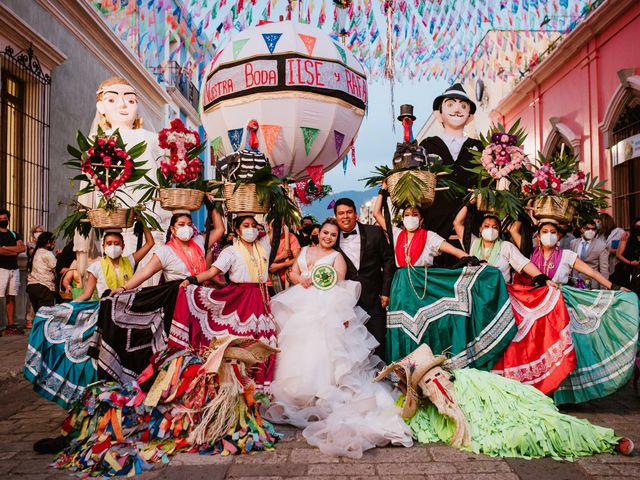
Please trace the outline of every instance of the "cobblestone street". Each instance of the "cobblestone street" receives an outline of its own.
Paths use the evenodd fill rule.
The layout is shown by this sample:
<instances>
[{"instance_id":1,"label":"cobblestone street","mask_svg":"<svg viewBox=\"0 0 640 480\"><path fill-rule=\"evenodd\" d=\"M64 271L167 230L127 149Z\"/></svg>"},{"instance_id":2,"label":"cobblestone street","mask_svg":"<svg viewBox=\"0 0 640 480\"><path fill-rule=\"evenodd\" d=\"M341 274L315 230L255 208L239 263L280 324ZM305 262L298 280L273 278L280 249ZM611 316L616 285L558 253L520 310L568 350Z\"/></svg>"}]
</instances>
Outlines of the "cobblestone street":
<instances>
[{"instance_id":1,"label":"cobblestone street","mask_svg":"<svg viewBox=\"0 0 640 480\"><path fill-rule=\"evenodd\" d=\"M307 444L298 430L288 427L279 427L285 436L274 452L263 452L237 457L203 456L192 454L179 454L167 466L160 466L137 478L144 479L201 479L246 478L257 479L306 478L340 480L353 480L374 478L411 480L418 479L476 480L591 479L605 480L640 478L640 456L637 451L630 457L603 455L581 459L574 462L558 462L550 459L536 460L507 460L468 454L441 444L417 445L410 449L389 447L367 452L361 460L355 460L326 456ZM53 456L35 454L32 450L33 442L43 437L57 435L59 426L66 413L57 406L39 397L22 377L21 371L27 336L0 337L0 356L3 360L0 366L0 478L21 480L71 478L68 473L49 468ZM618 434L631 437L636 445L640 444L640 401L629 384L624 390L609 398L574 408L569 413L586 418L597 424L614 428Z\"/></svg>"}]
</instances>

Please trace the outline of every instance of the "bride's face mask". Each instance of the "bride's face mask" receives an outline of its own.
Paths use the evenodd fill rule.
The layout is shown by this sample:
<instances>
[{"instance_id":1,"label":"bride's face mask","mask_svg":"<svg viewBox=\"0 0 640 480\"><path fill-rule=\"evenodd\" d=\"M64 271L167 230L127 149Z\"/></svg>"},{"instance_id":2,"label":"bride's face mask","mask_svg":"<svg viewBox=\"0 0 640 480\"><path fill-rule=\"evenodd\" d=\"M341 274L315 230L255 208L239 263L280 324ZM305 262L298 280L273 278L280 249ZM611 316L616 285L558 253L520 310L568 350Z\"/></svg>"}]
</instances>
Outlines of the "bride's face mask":
<instances>
[{"instance_id":1,"label":"bride's face mask","mask_svg":"<svg viewBox=\"0 0 640 480\"><path fill-rule=\"evenodd\" d=\"M324 248L333 248L337 241L339 230L337 226L328 223L323 225L320 231L319 236L319 245Z\"/></svg>"}]
</instances>

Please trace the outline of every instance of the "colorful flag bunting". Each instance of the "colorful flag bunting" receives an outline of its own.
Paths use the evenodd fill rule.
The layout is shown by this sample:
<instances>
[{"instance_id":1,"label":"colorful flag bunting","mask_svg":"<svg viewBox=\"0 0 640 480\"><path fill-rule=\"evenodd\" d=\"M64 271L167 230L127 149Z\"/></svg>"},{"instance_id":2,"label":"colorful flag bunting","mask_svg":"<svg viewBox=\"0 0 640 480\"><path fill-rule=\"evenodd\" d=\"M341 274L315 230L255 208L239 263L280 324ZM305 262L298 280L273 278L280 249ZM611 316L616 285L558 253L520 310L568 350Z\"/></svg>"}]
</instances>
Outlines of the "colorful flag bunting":
<instances>
[{"instance_id":1,"label":"colorful flag bunting","mask_svg":"<svg viewBox=\"0 0 640 480\"><path fill-rule=\"evenodd\" d=\"M317 137L320 130L318 128L306 127L300 127L302 131L304 142L305 151L308 156L314 143L314 142Z\"/></svg>"}]
</instances>

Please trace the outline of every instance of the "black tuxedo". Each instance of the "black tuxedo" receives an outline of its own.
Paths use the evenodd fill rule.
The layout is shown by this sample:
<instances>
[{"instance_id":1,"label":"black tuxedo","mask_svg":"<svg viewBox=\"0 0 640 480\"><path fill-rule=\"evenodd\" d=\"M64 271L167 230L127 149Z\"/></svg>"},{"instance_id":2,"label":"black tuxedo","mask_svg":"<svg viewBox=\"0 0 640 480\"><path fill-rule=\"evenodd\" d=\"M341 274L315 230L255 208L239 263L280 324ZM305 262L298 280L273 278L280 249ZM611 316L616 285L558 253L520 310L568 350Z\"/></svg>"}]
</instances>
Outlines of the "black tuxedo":
<instances>
[{"instance_id":1,"label":"black tuxedo","mask_svg":"<svg viewBox=\"0 0 640 480\"><path fill-rule=\"evenodd\" d=\"M389 296L395 267L395 261L393 252L384 232L380 227L358 223L360 239L360 268L356 269L353 263L340 248L340 243L343 237L340 231L337 248L343 254L347 266L346 279L356 281L361 284L362 290L358 303L371 317L367 324L367 328L380 344L375 353L384 360L384 350L386 331L386 311L381 305L379 296Z\"/></svg>"}]
</instances>

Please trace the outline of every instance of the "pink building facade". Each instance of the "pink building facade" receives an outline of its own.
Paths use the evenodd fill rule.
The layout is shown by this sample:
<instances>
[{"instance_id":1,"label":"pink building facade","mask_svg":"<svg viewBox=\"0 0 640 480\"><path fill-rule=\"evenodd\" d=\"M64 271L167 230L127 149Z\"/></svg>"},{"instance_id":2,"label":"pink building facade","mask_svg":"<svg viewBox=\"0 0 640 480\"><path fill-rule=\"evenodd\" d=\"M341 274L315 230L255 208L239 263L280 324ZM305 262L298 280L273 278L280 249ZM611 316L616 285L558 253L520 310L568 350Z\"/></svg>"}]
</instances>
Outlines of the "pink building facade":
<instances>
[{"instance_id":1,"label":"pink building facade","mask_svg":"<svg viewBox=\"0 0 640 480\"><path fill-rule=\"evenodd\" d=\"M490 116L493 121L509 125L519 119L528 132L526 151L531 155L540 152L546 155L560 150L569 151L579 156L584 171L607 180L606 188L612 191L612 212L618 225L628 228L633 218L640 215L640 2L632 0L609 0L602 5L561 43L539 66L519 82L517 86L492 109Z\"/></svg>"}]
</instances>

